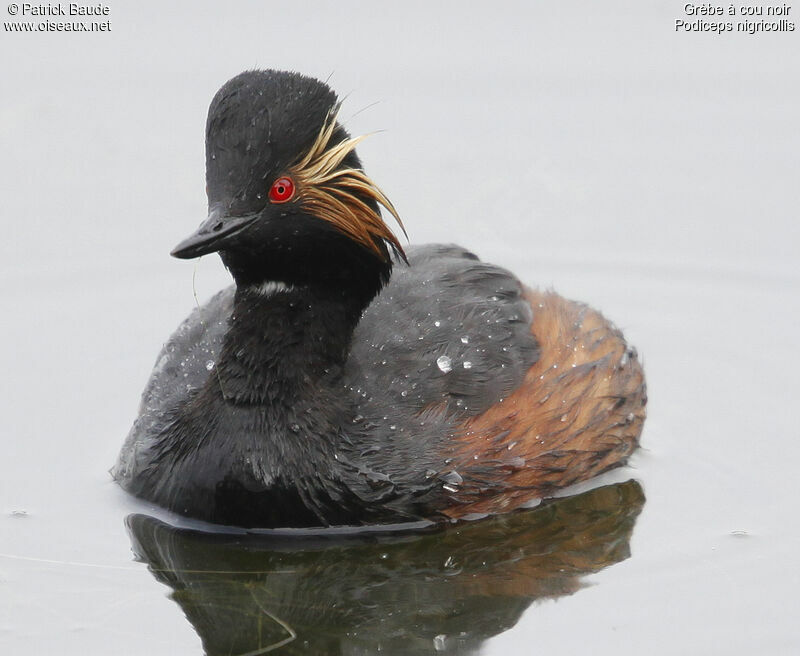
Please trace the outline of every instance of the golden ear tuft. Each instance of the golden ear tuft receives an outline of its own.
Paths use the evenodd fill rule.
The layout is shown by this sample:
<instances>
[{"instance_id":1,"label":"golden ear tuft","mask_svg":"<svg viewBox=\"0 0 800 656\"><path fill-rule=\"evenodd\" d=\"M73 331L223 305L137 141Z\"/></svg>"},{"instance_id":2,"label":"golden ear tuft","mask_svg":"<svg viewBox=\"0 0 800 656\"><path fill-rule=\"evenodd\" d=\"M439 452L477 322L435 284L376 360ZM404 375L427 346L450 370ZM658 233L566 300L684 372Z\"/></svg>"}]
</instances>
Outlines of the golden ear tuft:
<instances>
[{"instance_id":1,"label":"golden ear tuft","mask_svg":"<svg viewBox=\"0 0 800 656\"><path fill-rule=\"evenodd\" d=\"M297 193L301 206L318 218L329 222L342 232L380 257L385 259L386 253L381 246L381 239L389 244L394 251L405 260L406 256L397 238L383 220L379 212L368 201L381 205L392 214L405 235L405 228L395 208L382 191L363 170L348 167L340 168L345 158L367 135L349 138L331 146L330 143L336 128L339 105L333 109L312 146L302 159L289 168L289 173L297 183Z\"/></svg>"}]
</instances>

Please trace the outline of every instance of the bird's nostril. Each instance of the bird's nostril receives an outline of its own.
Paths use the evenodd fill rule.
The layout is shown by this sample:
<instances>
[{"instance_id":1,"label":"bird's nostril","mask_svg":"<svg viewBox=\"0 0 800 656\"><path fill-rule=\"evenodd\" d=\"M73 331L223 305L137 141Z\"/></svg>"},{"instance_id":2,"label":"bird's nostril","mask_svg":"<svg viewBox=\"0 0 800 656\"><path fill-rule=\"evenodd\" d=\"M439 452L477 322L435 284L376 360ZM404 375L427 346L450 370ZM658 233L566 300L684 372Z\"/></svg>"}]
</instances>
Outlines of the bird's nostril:
<instances>
[{"instance_id":1,"label":"bird's nostril","mask_svg":"<svg viewBox=\"0 0 800 656\"><path fill-rule=\"evenodd\" d=\"M213 226L212 231L217 232L221 229L223 225L222 222L218 222Z\"/></svg>"}]
</instances>

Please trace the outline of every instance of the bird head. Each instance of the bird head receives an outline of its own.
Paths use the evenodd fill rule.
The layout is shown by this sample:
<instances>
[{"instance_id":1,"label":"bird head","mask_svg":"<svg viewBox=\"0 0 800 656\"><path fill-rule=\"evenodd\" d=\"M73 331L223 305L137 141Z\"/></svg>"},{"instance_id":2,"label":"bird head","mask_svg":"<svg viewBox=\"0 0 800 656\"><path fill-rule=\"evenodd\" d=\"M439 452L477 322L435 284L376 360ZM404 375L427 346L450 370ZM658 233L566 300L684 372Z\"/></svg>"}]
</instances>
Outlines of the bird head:
<instances>
[{"instance_id":1,"label":"bird head","mask_svg":"<svg viewBox=\"0 0 800 656\"><path fill-rule=\"evenodd\" d=\"M218 251L239 285L258 284L268 281L317 284L365 283L372 273L379 277L378 289L389 277L393 256L405 258L400 242L381 217L380 206L393 215L402 229L402 224L393 205L363 169L354 148L364 137L351 137L337 120L340 105L335 94L325 83L296 73L267 70L243 72L225 84L215 95L209 109L206 132L206 177L209 212L207 220L171 252L177 258L191 258Z\"/></svg>"}]
</instances>

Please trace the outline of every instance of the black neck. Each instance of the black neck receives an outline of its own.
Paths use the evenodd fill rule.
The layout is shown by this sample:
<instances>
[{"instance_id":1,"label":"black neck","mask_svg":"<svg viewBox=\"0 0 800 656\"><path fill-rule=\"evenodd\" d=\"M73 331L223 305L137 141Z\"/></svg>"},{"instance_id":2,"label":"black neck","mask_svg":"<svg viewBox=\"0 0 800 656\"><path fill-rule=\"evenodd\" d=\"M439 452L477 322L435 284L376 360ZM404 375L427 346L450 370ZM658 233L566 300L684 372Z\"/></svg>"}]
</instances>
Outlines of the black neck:
<instances>
[{"instance_id":1,"label":"black neck","mask_svg":"<svg viewBox=\"0 0 800 656\"><path fill-rule=\"evenodd\" d=\"M363 309L359 301L344 295L331 296L329 288L307 286L289 286L274 283L237 288L232 315L214 375L209 378L209 385L221 392L226 401L238 404L279 406L283 403L293 404L299 399L338 379L349 352L351 336Z\"/></svg>"},{"instance_id":2,"label":"black neck","mask_svg":"<svg viewBox=\"0 0 800 656\"><path fill-rule=\"evenodd\" d=\"M275 406L278 397L290 404L320 388L320 383L337 377L348 356L352 334L364 310L388 279L393 266L387 252L383 259L318 220L313 222L298 220L291 223L306 238L301 242L285 237L276 241L265 239L234 250L220 252L223 261L233 274L237 286L234 309L214 376L210 376L209 385L218 384L225 399L234 403Z\"/></svg>"},{"instance_id":3,"label":"black neck","mask_svg":"<svg viewBox=\"0 0 800 656\"><path fill-rule=\"evenodd\" d=\"M301 216L277 227L270 227L272 237L266 235L260 240L250 240L236 249L220 251L220 255L225 265L231 272L240 290L274 280L296 286L305 286L322 291L321 297L340 298L345 305L356 302L359 313L367 306L388 280L392 269L392 261L385 243L381 241L377 242L381 256L367 249L322 221ZM292 231L291 237L286 237L285 231Z\"/></svg>"}]
</instances>

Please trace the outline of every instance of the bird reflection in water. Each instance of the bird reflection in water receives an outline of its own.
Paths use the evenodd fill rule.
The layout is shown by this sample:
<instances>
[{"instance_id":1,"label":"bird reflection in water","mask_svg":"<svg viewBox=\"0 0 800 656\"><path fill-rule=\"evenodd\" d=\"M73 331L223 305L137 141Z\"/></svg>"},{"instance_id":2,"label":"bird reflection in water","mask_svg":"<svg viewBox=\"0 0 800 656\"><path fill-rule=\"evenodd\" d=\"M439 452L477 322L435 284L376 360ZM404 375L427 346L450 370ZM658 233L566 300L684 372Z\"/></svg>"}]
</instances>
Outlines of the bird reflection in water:
<instances>
[{"instance_id":1,"label":"bird reflection in water","mask_svg":"<svg viewBox=\"0 0 800 656\"><path fill-rule=\"evenodd\" d=\"M597 488L574 496L552 500L530 510L414 533L335 535L322 531L302 537L272 534L216 534L174 527L146 515L131 515L126 519L136 556L148 565L156 579L172 588L172 596L200 636L207 656L228 655L293 654L356 655L380 652L391 654L475 654L485 640L512 627L534 600L572 594L583 586L583 577L630 557L629 540L645 499L641 487L635 480Z\"/></svg>"}]
</instances>

